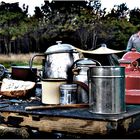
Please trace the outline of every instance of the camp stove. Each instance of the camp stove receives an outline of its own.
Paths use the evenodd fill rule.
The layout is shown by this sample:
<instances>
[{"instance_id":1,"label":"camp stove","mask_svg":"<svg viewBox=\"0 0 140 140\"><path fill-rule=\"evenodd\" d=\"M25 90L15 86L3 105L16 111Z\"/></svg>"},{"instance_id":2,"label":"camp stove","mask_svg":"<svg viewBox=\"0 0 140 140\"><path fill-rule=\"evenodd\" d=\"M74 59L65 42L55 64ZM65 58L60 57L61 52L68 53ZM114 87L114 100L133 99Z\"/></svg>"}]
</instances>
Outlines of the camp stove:
<instances>
[{"instance_id":1,"label":"camp stove","mask_svg":"<svg viewBox=\"0 0 140 140\"><path fill-rule=\"evenodd\" d=\"M119 60L120 66L124 66L125 68L125 89L126 99L125 99L127 104L140 104L140 53L135 50L137 49L132 49L132 50L128 52L123 55L122 59Z\"/></svg>"}]
</instances>

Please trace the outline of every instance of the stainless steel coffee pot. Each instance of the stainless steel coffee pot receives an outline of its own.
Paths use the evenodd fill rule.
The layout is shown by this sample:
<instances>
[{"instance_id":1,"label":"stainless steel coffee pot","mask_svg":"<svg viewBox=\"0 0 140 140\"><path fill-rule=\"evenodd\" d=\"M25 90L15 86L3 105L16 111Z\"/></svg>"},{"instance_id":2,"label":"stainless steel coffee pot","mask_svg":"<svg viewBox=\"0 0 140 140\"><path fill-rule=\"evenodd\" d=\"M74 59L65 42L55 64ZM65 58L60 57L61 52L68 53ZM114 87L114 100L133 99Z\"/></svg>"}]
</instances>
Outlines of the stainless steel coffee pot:
<instances>
[{"instance_id":1,"label":"stainless steel coffee pot","mask_svg":"<svg viewBox=\"0 0 140 140\"><path fill-rule=\"evenodd\" d=\"M42 77L43 79L50 78L63 78L68 79L71 70L70 69L72 65L74 62L75 61L80 58L80 54L72 45L68 44L62 44L62 41L56 41L57 44L49 47L44 54L34 55L30 60L30 64L29 64L31 69L32 69L33 61L36 56L44 56L43 62L42 67L43 65L43 72Z\"/></svg>"},{"instance_id":2,"label":"stainless steel coffee pot","mask_svg":"<svg viewBox=\"0 0 140 140\"><path fill-rule=\"evenodd\" d=\"M82 58L80 59L79 59L74 62L72 68L73 66L72 72L73 70L73 82L76 82L78 84L83 85L83 83L87 85L88 87L88 79L87 72L90 66L91 67L95 67L96 65L101 66L100 62L99 62L96 60L89 58ZM88 103L89 96L86 90L85 89L84 90L82 86L78 86L78 102L81 103Z\"/></svg>"}]
</instances>

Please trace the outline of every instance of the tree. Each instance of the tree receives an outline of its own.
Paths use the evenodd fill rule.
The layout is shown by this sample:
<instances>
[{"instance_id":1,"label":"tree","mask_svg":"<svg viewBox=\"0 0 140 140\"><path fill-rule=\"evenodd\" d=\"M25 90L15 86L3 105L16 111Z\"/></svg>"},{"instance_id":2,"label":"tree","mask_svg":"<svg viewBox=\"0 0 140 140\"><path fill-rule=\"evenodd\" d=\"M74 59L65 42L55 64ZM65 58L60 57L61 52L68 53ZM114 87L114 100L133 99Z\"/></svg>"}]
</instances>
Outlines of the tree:
<instances>
[{"instance_id":1,"label":"tree","mask_svg":"<svg viewBox=\"0 0 140 140\"><path fill-rule=\"evenodd\" d=\"M61 40L65 43L68 43L80 48L85 49L94 49L98 47L103 43L106 43L109 48L116 49L125 49L128 39L132 33L136 31L137 27L134 26L138 24L138 19L136 20L135 16L138 18L139 10L135 11L131 11L131 14L135 13L135 15L130 15L130 23L128 20L129 9L127 7L125 3L120 5L114 6L109 14L106 12L106 8L101 9L101 4L99 0L94 0L92 1L52 1L51 3L47 1L40 7L35 7L35 14L32 16L28 16L28 6L23 5L23 9L21 9L17 3L10 4L2 2L0 6L0 19L1 17L0 26L0 37L1 41L0 42L1 48L0 52L10 53L11 52L15 52L19 53L26 52L44 52L49 46L54 44L57 40ZM11 41L15 43L14 51L12 51ZM4 48L1 47L4 46Z\"/></svg>"},{"instance_id":2,"label":"tree","mask_svg":"<svg viewBox=\"0 0 140 140\"><path fill-rule=\"evenodd\" d=\"M87 45L90 44L90 48L94 48L96 44L96 29L98 25L97 20L102 16L105 11L101 11L101 6L100 1L97 0L93 1L89 1L91 2L83 1L54 1L50 3L46 0L45 3L41 8L41 10L38 9L38 13L36 8L35 18L36 17L42 17L37 15L44 15L42 19L38 18L40 22L40 24L44 30L44 32L41 36L47 39L47 40L55 38L56 39L64 39L68 41L69 37L69 41L73 39L73 41L78 42L80 43L77 45L84 49L87 49ZM75 37L73 38L72 36L74 33ZM90 41L92 43L87 43Z\"/></svg>"},{"instance_id":3,"label":"tree","mask_svg":"<svg viewBox=\"0 0 140 140\"><path fill-rule=\"evenodd\" d=\"M14 3L10 4L9 3L1 2L0 9L0 34L2 39L3 37L4 46L0 46L3 47L5 47L5 53L9 53L11 52L11 48L10 41L13 39L22 35L27 31L27 27L25 26L23 25L25 25L23 21L25 20L26 22L27 16L27 9L23 11L22 10L19 6L18 3Z\"/></svg>"},{"instance_id":4,"label":"tree","mask_svg":"<svg viewBox=\"0 0 140 140\"><path fill-rule=\"evenodd\" d=\"M105 18L108 19L110 18L115 19L128 19L129 13L129 9L126 4L127 3L123 3L119 5L114 5L114 7L110 10L112 11L108 13Z\"/></svg>"},{"instance_id":5,"label":"tree","mask_svg":"<svg viewBox=\"0 0 140 140\"><path fill-rule=\"evenodd\" d=\"M140 23L140 9L138 8L136 9L134 9L130 11L130 21L129 19L130 23L132 23L134 25L139 25Z\"/></svg>"}]
</instances>

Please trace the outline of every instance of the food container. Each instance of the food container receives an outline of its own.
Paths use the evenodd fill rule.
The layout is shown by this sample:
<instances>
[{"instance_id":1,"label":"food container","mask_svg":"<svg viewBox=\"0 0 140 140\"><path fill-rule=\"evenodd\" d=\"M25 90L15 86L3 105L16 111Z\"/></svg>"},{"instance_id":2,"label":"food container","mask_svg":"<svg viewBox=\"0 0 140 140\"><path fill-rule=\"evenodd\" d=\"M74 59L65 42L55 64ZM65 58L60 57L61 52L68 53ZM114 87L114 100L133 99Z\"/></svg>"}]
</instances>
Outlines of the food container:
<instances>
[{"instance_id":1,"label":"food container","mask_svg":"<svg viewBox=\"0 0 140 140\"><path fill-rule=\"evenodd\" d=\"M62 84L60 87L60 104L76 104L77 102L77 84Z\"/></svg>"},{"instance_id":2,"label":"food container","mask_svg":"<svg viewBox=\"0 0 140 140\"><path fill-rule=\"evenodd\" d=\"M124 67L114 66L98 66L90 68L89 69L88 73L89 81L89 100L90 112L100 114L118 114L122 113L126 111L125 100L125 69Z\"/></svg>"}]
</instances>

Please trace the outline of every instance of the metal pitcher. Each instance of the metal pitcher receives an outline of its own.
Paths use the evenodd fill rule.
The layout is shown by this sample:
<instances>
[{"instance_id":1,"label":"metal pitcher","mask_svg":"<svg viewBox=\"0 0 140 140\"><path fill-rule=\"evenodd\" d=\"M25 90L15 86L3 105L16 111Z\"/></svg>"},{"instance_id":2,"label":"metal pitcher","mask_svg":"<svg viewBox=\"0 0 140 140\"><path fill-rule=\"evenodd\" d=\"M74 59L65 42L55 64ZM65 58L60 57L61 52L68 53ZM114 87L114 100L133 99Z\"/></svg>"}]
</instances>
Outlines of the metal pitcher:
<instances>
[{"instance_id":1,"label":"metal pitcher","mask_svg":"<svg viewBox=\"0 0 140 140\"><path fill-rule=\"evenodd\" d=\"M73 70L73 81L77 83L79 83L79 82L83 85L82 83L86 84L88 87L88 79L87 72L89 68L89 67L93 67L97 65L101 66L99 65L101 65L100 62L99 62L96 60L89 58L83 58L79 59L74 62L72 68L73 66L72 72ZM89 101L89 94L86 92L88 91L82 88L84 87L78 86L78 102L81 103L88 103Z\"/></svg>"},{"instance_id":2,"label":"metal pitcher","mask_svg":"<svg viewBox=\"0 0 140 140\"><path fill-rule=\"evenodd\" d=\"M57 44L49 47L44 54L34 55L31 59L29 64L31 69L32 69L33 61L36 56L44 56L43 65L43 74L41 78L45 79L48 78L62 78L69 79L70 76L71 78L71 67L74 62L75 61L80 58L80 56L79 52L75 50L73 46L69 44L62 44L62 42L61 41L57 41Z\"/></svg>"}]
</instances>

